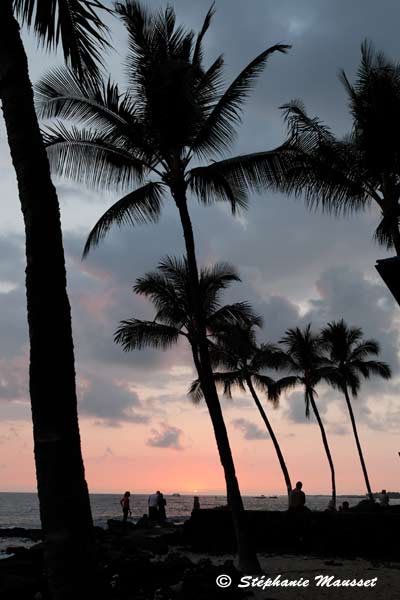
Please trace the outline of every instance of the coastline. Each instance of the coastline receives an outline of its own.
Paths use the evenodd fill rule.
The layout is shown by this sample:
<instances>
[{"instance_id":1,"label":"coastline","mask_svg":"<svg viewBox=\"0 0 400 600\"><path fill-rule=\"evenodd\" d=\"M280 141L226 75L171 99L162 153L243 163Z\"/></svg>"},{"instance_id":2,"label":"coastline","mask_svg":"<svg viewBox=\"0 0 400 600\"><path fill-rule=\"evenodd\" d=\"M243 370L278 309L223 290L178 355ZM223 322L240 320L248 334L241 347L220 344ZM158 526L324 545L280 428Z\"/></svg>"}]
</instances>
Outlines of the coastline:
<instances>
[{"instance_id":1,"label":"coastline","mask_svg":"<svg viewBox=\"0 0 400 600\"><path fill-rule=\"evenodd\" d=\"M261 588L250 585L242 589L238 588L244 574L237 572L235 555L229 552L196 551L185 533L187 526L168 524L161 527L139 528L129 524L124 530L120 520L110 521L107 529L95 528L99 557L98 576L102 586L110 591L108 597L116 600L131 597L137 600L201 600L223 598L238 599L248 596L263 600L351 600L356 597L378 600L397 600L397 591L400 587L400 561L379 556L380 547L376 556L372 558L326 553L319 554L305 552L258 552L264 575L263 586L268 579L281 583ZM43 544L37 541L41 531L12 529L0 533L8 536L9 546L13 547L14 555L0 562L0 598L32 597L39 592L46 598L45 581L43 577ZM376 579L376 584L372 587L337 586L336 581L370 581ZM221 576L231 578L232 583L229 587L219 588L216 582ZM31 548L17 547L20 534L26 539L31 538ZM327 577L326 585L316 585L315 577ZM309 586L288 585L288 582L309 581Z\"/></svg>"}]
</instances>

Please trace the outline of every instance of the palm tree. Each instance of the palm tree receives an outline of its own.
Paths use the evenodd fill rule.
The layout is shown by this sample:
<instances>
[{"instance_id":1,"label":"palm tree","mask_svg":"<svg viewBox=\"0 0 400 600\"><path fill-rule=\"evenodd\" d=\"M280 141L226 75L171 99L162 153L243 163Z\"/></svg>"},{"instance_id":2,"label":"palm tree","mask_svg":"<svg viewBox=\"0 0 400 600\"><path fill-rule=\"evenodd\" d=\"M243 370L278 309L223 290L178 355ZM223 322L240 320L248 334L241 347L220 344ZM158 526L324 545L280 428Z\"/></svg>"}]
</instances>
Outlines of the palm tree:
<instances>
[{"instance_id":1,"label":"palm tree","mask_svg":"<svg viewBox=\"0 0 400 600\"><path fill-rule=\"evenodd\" d=\"M138 279L133 287L133 291L150 299L157 311L152 321L134 318L122 321L116 332L114 341L122 346L125 351L138 350L148 347L165 350L178 343L180 338L185 338L190 345L196 370L201 372L196 322L191 299L188 263L186 258L180 259L168 257L159 263L156 271L147 273L144 277ZM221 294L231 283L241 281L235 269L227 263L218 263L211 267L205 267L200 270L199 277L200 301L204 313L208 338L227 329L252 322L260 323L259 317L255 316L250 305L245 302L221 305Z\"/></svg>"},{"instance_id":2,"label":"palm tree","mask_svg":"<svg viewBox=\"0 0 400 600\"><path fill-rule=\"evenodd\" d=\"M187 257L182 260L168 258L159 264L157 271L149 273L135 282L134 291L149 298L157 310L153 321L144 321L135 318L121 322L115 334L115 342L121 345L125 351L149 347L167 349L184 337L190 345L195 366L200 380L204 381L202 360L200 352L197 319L192 299L190 271ZM213 267L201 269L199 275L199 300L204 317L207 336L239 324L257 320L248 304L243 302L229 305L221 305L220 298L221 293L232 281L239 281L239 277L229 264L219 263ZM213 420L215 435L222 462L226 450L220 447L221 441L221 431ZM251 560L249 545L244 556L239 556L252 570L258 566ZM239 551L244 549L239 546L244 542L240 537L238 541ZM226 428L223 433L227 444ZM228 494L232 490L228 486Z\"/></svg>"},{"instance_id":3,"label":"palm tree","mask_svg":"<svg viewBox=\"0 0 400 600\"><path fill-rule=\"evenodd\" d=\"M46 560L50 589L54 598L72 598L80 580L79 589L93 589L91 562L92 544L92 520L82 458L77 413L74 360L69 300L66 291L66 278L58 200L51 180L48 160L36 115L27 59L20 35L20 27L14 15L24 24L32 27L41 42L51 49L61 44L68 64L82 76L95 76L99 70L100 51L107 43L105 37L106 30L94 10L104 6L96 0L1 0L0 5L0 97L12 159L17 178L21 207L25 223L27 264L26 273L27 304L30 345L30 388L36 469L42 526L46 542ZM57 323L57 345L54 351L54 329Z\"/></svg>"},{"instance_id":4,"label":"palm tree","mask_svg":"<svg viewBox=\"0 0 400 600\"><path fill-rule=\"evenodd\" d=\"M288 142L279 150L286 158L286 166L280 173L279 190L294 195L304 194L309 208L319 207L334 214L346 214L367 209L373 202L377 205L382 217L375 231L375 239L388 249L394 249L400 257L400 234L399 230L400 208L400 188L399 184L400 170L399 154L400 150L400 65L390 60L381 52L376 52L370 43L364 42L361 48L361 60L356 81L352 85L343 71L340 77L347 93L353 123L351 132L343 138L338 138L317 118L310 117L302 103L296 100L283 107L289 132Z\"/></svg>"},{"instance_id":5,"label":"palm tree","mask_svg":"<svg viewBox=\"0 0 400 600\"><path fill-rule=\"evenodd\" d=\"M379 344L374 340L362 340L363 333L361 328L349 327L343 319L337 322L330 322L321 332L322 345L328 353L332 371L328 379L331 385L344 394L349 414L369 498L374 500L362 451L352 407L349 392L356 398L361 386L361 377L366 379L373 375L378 375L386 379L391 378L391 369L387 363L369 359L370 356L377 356L380 351Z\"/></svg>"},{"instance_id":6,"label":"palm tree","mask_svg":"<svg viewBox=\"0 0 400 600\"><path fill-rule=\"evenodd\" d=\"M126 65L129 76L129 88L123 93L110 81L102 82L82 81L68 69L51 71L38 85L39 109L44 118L58 117L62 120L47 130L48 152L52 166L59 174L103 188L121 188L129 191L103 215L90 234L85 247L85 254L102 239L114 224L153 222L158 220L166 192L170 193L179 214L184 236L190 280L190 296L194 314L203 389L217 439L227 485L228 502L232 510L241 564L244 570L260 568L244 532L244 510L228 439L209 359L205 318L200 302L199 280L192 224L188 208L188 192L193 193L203 205L225 200L230 203L233 212L246 206L246 191L263 189L264 182L272 176L276 159L267 152L244 155L217 161L205 166L196 166L201 159L220 156L228 150L233 140L243 104L271 54L286 51L288 46L276 45L264 51L246 66L231 84L223 91L223 57L218 57L207 70L203 64L203 42L214 12L213 7L208 11L200 33L195 37L193 32L176 25L174 10L168 6L164 12L151 13L134 0L116 2L116 11L128 30L129 47Z\"/></svg>"},{"instance_id":7,"label":"palm tree","mask_svg":"<svg viewBox=\"0 0 400 600\"><path fill-rule=\"evenodd\" d=\"M324 447L327 457L331 473L332 501L336 506L336 487L334 466L325 431L315 400L316 394L315 386L322 380L326 378L329 373L328 363L323 354L320 338L312 333L310 324L302 330L298 327L287 330L280 343L284 348L286 352L286 363L285 367L292 374L292 385L299 384L304 388L305 412L306 416L309 417L311 407L319 426Z\"/></svg>"},{"instance_id":8,"label":"palm tree","mask_svg":"<svg viewBox=\"0 0 400 600\"><path fill-rule=\"evenodd\" d=\"M252 321L239 326L231 326L214 334L210 353L214 368L221 366L227 370L221 371L214 371L214 378L217 384L223 385L224 394L230 398L232 397L232 387L237 387L244 391L248 388L258 409L273 443L283 474L288 495L290 494L292 488L289 473L280 446L267 415L258 396L255 387L267 394L268 398L276 408L282 391L293 385L292 378L283 378L277 381L262 373L265 369L272 368L276 369L279 365L279 354L275 346L268 344L257 345L255 330L256 323ZM203 396L199 380L192 382L190 393L196 402Z\"/></svg>"}]
</instances>

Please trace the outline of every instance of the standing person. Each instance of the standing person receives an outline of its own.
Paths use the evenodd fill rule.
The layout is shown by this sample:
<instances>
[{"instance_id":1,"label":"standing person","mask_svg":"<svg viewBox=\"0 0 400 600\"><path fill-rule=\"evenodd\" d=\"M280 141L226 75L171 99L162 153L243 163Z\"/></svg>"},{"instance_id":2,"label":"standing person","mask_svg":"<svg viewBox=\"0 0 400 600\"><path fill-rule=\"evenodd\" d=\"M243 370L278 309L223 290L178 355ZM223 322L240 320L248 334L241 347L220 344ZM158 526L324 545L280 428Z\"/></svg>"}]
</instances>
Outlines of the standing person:
<instances>
[{"instance_id":1,"label":"standing person","mask_svg":"<svg viewBox=\"0 0 400 600\"><path fill-rule=\"evenodd\" d=\"M148 507L149 519L152 521L157 521L158 519L158 495L161 493L158 491L155 493L151 494L148 498Z\"/></svg>"},{"instance_id":2,"label":"standing person","mask_svg":"<svg viewBox=\"0 0 400 600\"><path fill-rule=\"evenodd\" d=\"M305 509L306 497L302 489L303 484L300 480L296 484L295 489L291 490L289 501L289 510L297 510L297 511Z\"/></svg>"},{"instance_id":3,"label":"standing person","mask_svg":"<svg viewBox=\"0 0 400 600\"><path fill-rule=\"evenodd\" d=\"M123 516L123 521L124 525L127 521L128 515L132 515L132 513L130 507L130 491L125 491L124 495L120 501L120 504L122 508Z\"/></svg>"},{"instance_id":4,"label":"standing person","mask_svg":"<svg viewBox=\"0 0 400 600\"><path fill-rule=\"evenodd\" d=\"M161 492L158 492L158 505L157 503L158 509L158 519L160 523L162 523L166 521L166 508L165 508L167 503L166 500Z\"/></svg>"},{"instance_id":5,"label":"standing person","mask_svg":"<svg viewBox=\"0 0 400 600\"><path fill-rule=\"evenodd\" d=\"M389 496L386 491L386 489L383 489L381 493L380 501L380 505L383 507L388 507L389 505Z\"/></svg>"},{"instance_id":6,"label":"standing person","mask_svg":"<svg viewBox=\"0 0 400 600\"><path fill-rule=\"evenodd\" d=\"M199 496L194 496L194 500L192 512L195 511L200 510L200 505Z\"/></svg>"}]
</instances>

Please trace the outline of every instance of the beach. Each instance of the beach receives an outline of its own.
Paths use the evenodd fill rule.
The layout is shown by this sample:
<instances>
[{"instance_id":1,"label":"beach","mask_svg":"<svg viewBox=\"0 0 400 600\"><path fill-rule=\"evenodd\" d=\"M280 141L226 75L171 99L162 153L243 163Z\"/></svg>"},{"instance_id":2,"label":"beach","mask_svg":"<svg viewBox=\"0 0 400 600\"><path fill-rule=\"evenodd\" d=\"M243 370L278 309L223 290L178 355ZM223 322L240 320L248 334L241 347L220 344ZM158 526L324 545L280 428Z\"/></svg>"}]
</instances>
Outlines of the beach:
<instances>
[{"instance_id":1,"label":"beach","mask_svg":"<svg viewBox=\"0 0 400 600\"><path fill-rule=\"evenodd\" d=\"M340 600L352 600L356 598L381 600L385 599L395 600L398 596L398 591L400 587L400 563L384 562L380 563L361 559L326 559L308 556L284 555L268 555L260 554L259 557L264 574L264 581L270 578L274 581L279 576L284 585L270 585L264 588L250 586L242 589L252 592L255 598L266 600ZM377 578L376 585L372 587L334 587L332 581L329 587L325 585L317 585L318 580L314 580L321 575L332 577L336 580L362 580L366 581ZM233 559L232 555L212 556L213 563L222 567L225 562ZM292 587L285 587L285 580L292 581L310 580L310 584L306 587L299 585ZM208 557L187 552L186 556L195 562Z\"/></svg>"}]
</instances>

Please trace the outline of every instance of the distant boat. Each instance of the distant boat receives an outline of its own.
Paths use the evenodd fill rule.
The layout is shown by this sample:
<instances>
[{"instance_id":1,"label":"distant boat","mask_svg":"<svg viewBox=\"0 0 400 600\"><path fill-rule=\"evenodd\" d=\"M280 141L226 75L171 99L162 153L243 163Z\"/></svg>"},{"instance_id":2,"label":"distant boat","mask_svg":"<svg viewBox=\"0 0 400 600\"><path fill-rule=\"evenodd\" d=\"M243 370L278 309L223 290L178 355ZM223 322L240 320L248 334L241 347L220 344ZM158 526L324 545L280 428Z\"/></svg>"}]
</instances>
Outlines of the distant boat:
<instances>
[{"instance_id":1,"label":"distant boat","mask_svg":"<svg viewBox=\"0 0 400 600\"><path fill-rule=\"evenodd\" d=\"M180 494L178 493L174 493L170 495L173 497L180 497Z\"/></svg>"},{"instance_id":2,"label":"distant boat","mask_svg":"<svg viewBox=\"0 0 400 600\"><path fill-rule=\"evenodd\" d=\"M277 496L269 496L270 499L276 499L279 497Z\"/></svg>"},{"instance_id":3,"label":"distant boat","mask_svg":"<svg viewBox=\"0 0 400 600\"><path fill-rule=\"evenodd\" d=\"M261 496L257 496L254 498L263 499L267 497L264 495L259 495Z\"/></svg>"}]
</instances>

